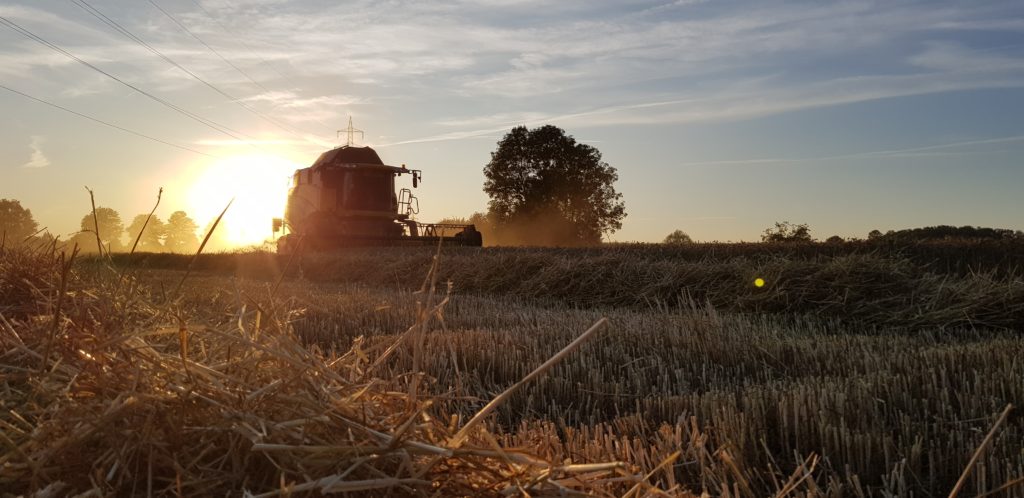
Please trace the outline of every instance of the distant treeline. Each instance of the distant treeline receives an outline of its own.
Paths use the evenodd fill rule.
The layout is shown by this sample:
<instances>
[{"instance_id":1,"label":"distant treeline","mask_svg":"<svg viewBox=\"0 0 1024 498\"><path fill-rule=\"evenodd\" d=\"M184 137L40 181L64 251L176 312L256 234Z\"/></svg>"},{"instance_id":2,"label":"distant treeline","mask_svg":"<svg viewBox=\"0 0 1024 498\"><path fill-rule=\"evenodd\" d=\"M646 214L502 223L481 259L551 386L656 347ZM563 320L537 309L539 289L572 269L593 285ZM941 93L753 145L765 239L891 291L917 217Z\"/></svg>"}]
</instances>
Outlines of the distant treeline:
<instances>
[{"instance_id":1,"label":"distant treeline","mask_svg":"<svg viewBox=\"0 0 1024 498\"><path fill-rule=\"evenodd\" d=\"M165 222L158 215L140 214L135 216L126 227L121 216L116 210L106 207L97 207L95 211L84 214L80 220L79 231L68 236L59 238L38 225L29 209L22 207L18 200L0 199L0 241L7 245L15 245L30 241L46 243L56 243L59 248L69 249L77 246L81 253L98 252L101 246L104 252L130 252L133 248L138 252L161 252L194 253L200 245L197 234L198 224L184 211L174 211Z\"/></svg>"},{"instance_id":2,"label":"distant treeline","mask_svg":"<svg viewBox=\"0 0 1024 498\"><path fill-rule=\"evenodd\" d=\"M953 239L968 240L1024 240L1024 231L1007 229L969 226L958 227L946 225L906 229L895 231L889 231L884 234L877 230L870 232L867 238L874 240L916 241L931 240L949 240Z\"/></svg>"}]
</instances>

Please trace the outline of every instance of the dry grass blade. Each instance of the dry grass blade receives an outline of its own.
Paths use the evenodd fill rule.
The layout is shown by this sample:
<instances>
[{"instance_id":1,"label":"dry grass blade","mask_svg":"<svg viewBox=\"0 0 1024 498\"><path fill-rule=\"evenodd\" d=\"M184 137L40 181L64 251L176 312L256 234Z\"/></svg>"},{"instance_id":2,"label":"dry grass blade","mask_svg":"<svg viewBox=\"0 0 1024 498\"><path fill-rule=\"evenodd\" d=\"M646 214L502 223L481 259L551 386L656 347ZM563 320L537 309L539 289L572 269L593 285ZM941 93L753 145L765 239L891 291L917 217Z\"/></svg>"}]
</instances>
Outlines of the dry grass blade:
<instances>
[{"instance_id":1,"label":"dry grass blade","mask_svg":"<svg viewBox=\"0 0 1024 498\"><path fill-rule=\"evenodd\" d=\"M163 189L161 186L158 191L158 194L156 202L151 211L148 215L133 243L132 247L129 254L134 254L137 247L146 229L161 201Z\"/></svg>"},{"instance_id":2,"label":"dry grass blade","mask_svg":"<svg viewBox=\"0 0 1024 498\"><path fill-rule=\"evenodd\" d=\"M102 256L104 253L104 248L102 244L100 232L99 233L98 219L94 197L94 193L88 186L84 186L90 196L92 217L94 222L94 233L96 240L98 252Z\"/></svg>"},{"instance_id":3,"label":"dry grass blade","mask_svg":"<svg viewBox=\"0 0 1024 498\"><path fill-rule=\"evenodd\" d=\"M775 498L781 498L787 496L791 493L803 482L811 477L818 462L818 456L813 454L806 459L800 465L791 475L783 487L776 493Z\"/></svg>"},{"instance_id":4,"label":"dry grass blade","mask_svg":"<svg viewBox=\"0 0 1024 498\"><path fill-rule=\"evenodd\" d=\"M65 259L64 253L60 253L58 265L60 269L60 284L57 297L55 309L53 313L52 324L50 331L42 357L42 361L40 365L40 371L44 370L47 364L52 346L58 330L60 326L60 321L62 317L63 307L67 290L68 277L72 266L79 251L77 243L68 257Z\"/></svg>"},{"instance_id":5,"label":"dry grass blade","mask_svg":"<svg viewBox=\"0 0 1024 498\"><path fill-rule=\"evenodd\" d=\"M978 461L993 439L998 429L1008 417L1013 408L1013 404L1008 404L1005 408L972 456L956 484L949 494L949 498L955 498L966 483L967 479Z\"/></svg>"},{"instance_id":6,"label":"dry grass blade","mask_svg":"<svg viewBox=\"0 0 1024 498\"><path fill-rule=\"evenodd\" d=\"M294 493L300 493L315 491L326 494L335 493L346 493L394 488L401 485L410 485L423 486L430 485L429 481L410 479L387 478L352 481L345 481L344 476L339 474L318 479L287 487L278 491L269 492L256 495L252 498L270 498L283 495L290 496Z\"/></svg>"},{"instance_id":7,"label":"dry grass blade","mask_svg":"<svg viewBox=\"0 0 1024 498\"><path fill-rule=\"evenodd\" d=\"M74 259L35 254L36 262L47 269L21 289L37 300L12 322L0 315L0 392L4 393L5 411L0 413L0 488L5 493L40 496L44 491L66 495L210 495L241 494L264 496L346 493L357 495L497 495L509 486L534 495L556 492L610 494L626 485L597 475L621 465L569 464L556 467L527 448L506 448L479 426L485 444L454 450L444 447L454 429L448 423L447 401L428 377L418 372L394 371L392 377L365 379L366 356L352 353L330 358L300 343L286 320L268 315L259 334L235 334L234 329L259 319L241 312L190 316L186 301L172 310L154 304L132 275L69 271ZM27 262L6 251L0 254L0 283ZM424 377L422 390L412 396L406 388L410 374ZM62 292L69 296L62 312L54 304ZM256 303L257 308L271 309L276 303ZM576 344L604 324L602 320ZM38 375L40 360L46 375ZM559 481L555 474L572 476Z\"/></svg>"},{"instance_id":8,"label":"dry grass blade","mask_svg":"<svg viewBox=\"0 0 1024 498\"><path fill-rule=\"evenodd\" d=\"M295 244L295 250L292 251L285 265L275 283L270 294L272 300L276 297L282 283L295 262L297 257L303 249L303 244L305 237L305 233L299 235L298 239Z\"/></svg>"},{"instance_id":9,"label":"dry grass blade","mask_svg":"<svg viewBox=\"0 0 1024 498\"><path fill-rule=\"evenodd\" d=\"M89 203L92 204L92 223L93 229L92 233L96 236L96 250L99 251L99 254L103 254L103 244L99 237L99 219L96 215L96 197L92 194L92 190L86 186L85 191L89 193Z\"/></svg>"},{"instance_id":10,"label":"dry grass blade","mask_svg":"<svg viewBox=\"0 0 1024 498\"><path fill-rule=\"evenodd\" d=\"M458 448L464 443L473 429L478 425L489 415L524 385L548 371L589 339L607 323L607 318L602 318L593 325L576 339L525 377L501 393L485 406L460 429L448 442L449 448Z\"/></svg>"},{"instance_id":11,"label":"dry grass blade","mask_svg":"<svg viewBox=\"0 0 1024 498\"><path fill-rule=\"evenodd\" d=\"M178 296L184 283L192 271L196 260L202 252L217 226L235 199L233 197L214 221L210 229L206 234L204 238L196 252L193 256L188 265L184 274L178 284L175 290L174 295Z\"/></svg>"},{"instance_id":12,"label":"dry grass blade","mask_svg":"<svg viewBox=\"0 0 1024 498\"><path fill-rule=\"evenodd\" d=\"M648 482L657 472L671 465L681 456L682 452L681 451L677 451L670 455L649 472L641 479L637 483L634 487L624 494L622 498L629 498L641 492L641 490L645 485L649 488L654 486L649 485Z\"/></svg>"},{"instance_id":13,"label":"dry grass blade","mask_svg":"<svg viewBox=\"0 0 1024 498\"><path fill-rule=\"evenodd\" d=\"M51 248L0 251L0 495L133 496L318 495L333 489L354 496L610 496L635 495L855 497L946 496L968 468L958 495L1020 496L1024 421L1013 412L999 422L1000 407L1024 398L1024 337L1024 282L1018 269L994 277L983 267L966 276L927 273L897 257L821 257L819 250L716 246L730 256L687 260L659 248L607 247L582 250L446 248L443 265L436 265L434 248L377 248L302 255L301 267L309 279L281 280L283 256L265 253L200 255L182 293L170 305L162 289L174 290L193 255L147 255L130 261L165 261L164 270L109 272L79 256L60 292L64 267ZM446 447L483 406L552 358L603 316L616 325L616 334L589 343L505 400L472 428L458 449ZM864 329L862 317L879 317L908 327ZM1009 330L957 327L953 315ZM697 289L692 300L675 307L669 300L681 289ZM426 288L407 276L430 267ZM772 284L755 290L747 278L756 274ZM404 348L389 357L379 353L399 343ZM459 291L445 302L445 281ZM680 451L674 465L661 464Z\"/></svg>"},{"instance_id":14,"label":"dry grass blade","mask_svg":"<svg viewBox=\"0 0 1024 498\"><path fill-rule=\"evenodd\" d=\"M1013 488L1020 485L1024 484L1024 477L1018 477L1020 478L1013 479L996 488L992 490L976 496L975 498L985 498L990 496L994 496L1001 493L1008 491Z\"/></svg>"}]
</instances>

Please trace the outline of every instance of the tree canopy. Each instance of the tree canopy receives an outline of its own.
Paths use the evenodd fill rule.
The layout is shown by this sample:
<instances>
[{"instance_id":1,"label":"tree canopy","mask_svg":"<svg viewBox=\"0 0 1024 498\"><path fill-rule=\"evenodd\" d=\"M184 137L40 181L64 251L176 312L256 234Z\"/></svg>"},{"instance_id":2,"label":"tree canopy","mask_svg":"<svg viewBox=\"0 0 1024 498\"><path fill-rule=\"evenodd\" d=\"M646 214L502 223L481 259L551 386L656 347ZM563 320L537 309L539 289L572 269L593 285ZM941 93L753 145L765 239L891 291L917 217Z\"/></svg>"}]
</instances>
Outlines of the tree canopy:
<instances>
[{"instance_id":1,"label":"tree canopy","mask_svg":"<svg viewBox=\"0 0 1024 498\"><path fill-rule=\"evenodd\" d=\"M665 237L663 243L668 244L689 244L693 242L692 238L687 234L681 230L677 229Z\"/></svg>"},{"instance_id":2,"label":"tree canopy","mask_svg":"<svg viewBox=\"0 0 1024 498\"><path fill-rule=\"evenodd\" d=\"M82 217L80 224L80 230L88 236L75 237L75 240L80 240L79 244L83 250L90 251L95 247L96 231L98 225L99 239L103 246L105 251L119 251L123 249L121 240L124 230L123 222L118 212L111 208L99 207L95 209L95 218L91 212ZM92 243L85 243L91 239Z\"/></svg>"},{"instance_id":3,"label":"tree canopy","mask_svg":"<svg viewBox=\"0 0 1024 498\"><path fill-rule=\"evenodd\" d=\"M11 199L0 199L0 239L4 239L9 243L18 243L24 239L34 234L38 229L38 224L34 219L30 210L21 206L20 201Z\"/></svg>"},{"instance_id":4,"label":"tree canopy","mask_svg":"<svg viewBox=\"0 0 1024 498\"><path fill-rule=\"evenodd\" d=\"M814 240L811 236L808 224L795 224L787 221L775 222L774 228L767 228L762 235L762 242L813 242Z\"/></svg>"},{"instance_id":5,"label":"tree canopy","mask_svg":"<svg viewBox=\"0 0 1024 498\"><path fill-rule=\"evenodd\" d=\"M139 214L134 218L126 230L129 236L128 247L129 250L138 238L138 244L135 251L142 252L159 252L163 251L162 239L166 232L165 224L155 215L150 218L148 214ZM142 237L138 237L141 231Z\"/></svg>"},{"instance_id":6,"label":"tree canopy","mask_svg":"<svg viewBox=\"0 0 1024 498\"><path fill-rule=\"evenodd\" d=\"M1024 232L1008 229L984 227L966 226L959 227L946 225L906 229L888 232L883 235L876 230L869 234L869 239L878 239L900 241L944 240L951 239L996 240L1024 240Z\"/></svg>"},{"instance_id":7,"label":"tree canopy","mask_svg":"<svg viewBox=\"0 0 1024 498\"><path fill-rule=\"evenodd\" d=\"M616 169L602 161L601 153L594 147L580 143L556 126L546 125L532 130L522 126L514 128L500 141L484 171L486 179L483 190L490 196L489 209L501 243L520 243L543 245L587 245L600 243L602 236L620 229L622 220L626 215L621 196L613 187L618 178Z\"/></svg>"},{"instance_id":8,"label":"tree canopy","mask_svg":"<svg viewBox=\"0 0 1024 498\"><path fill-rule=\"evenodd\" d=\"M199 243L196 233L198 226L184 211L175 211L170 216L165 226L165 238L164 245L166 249L171 252L186 253L194 252L198 249Z\"/></svg>"}]
</instances>

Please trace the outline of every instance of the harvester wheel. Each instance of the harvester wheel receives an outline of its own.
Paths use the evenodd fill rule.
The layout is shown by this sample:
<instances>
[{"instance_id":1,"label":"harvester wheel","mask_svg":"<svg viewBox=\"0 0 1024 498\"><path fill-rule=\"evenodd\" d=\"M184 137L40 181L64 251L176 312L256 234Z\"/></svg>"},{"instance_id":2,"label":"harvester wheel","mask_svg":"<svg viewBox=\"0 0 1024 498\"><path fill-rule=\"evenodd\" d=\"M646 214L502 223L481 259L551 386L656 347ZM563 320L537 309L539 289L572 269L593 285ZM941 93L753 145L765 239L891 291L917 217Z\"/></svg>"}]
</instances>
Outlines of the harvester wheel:
<instances>
[{"instance_id":1,"label":"harvester wheel","mask_svg":"<svg viewBox=\"0 0 1024 498\"><path fill-rule=\"evenodd\" d=\"M466 246L475 247L482 247L482 233L474 229L475 227L470 226L465 228L462 232L459 233L455 236L462 239L462 244Z\"/></svg>"}]
</instances>

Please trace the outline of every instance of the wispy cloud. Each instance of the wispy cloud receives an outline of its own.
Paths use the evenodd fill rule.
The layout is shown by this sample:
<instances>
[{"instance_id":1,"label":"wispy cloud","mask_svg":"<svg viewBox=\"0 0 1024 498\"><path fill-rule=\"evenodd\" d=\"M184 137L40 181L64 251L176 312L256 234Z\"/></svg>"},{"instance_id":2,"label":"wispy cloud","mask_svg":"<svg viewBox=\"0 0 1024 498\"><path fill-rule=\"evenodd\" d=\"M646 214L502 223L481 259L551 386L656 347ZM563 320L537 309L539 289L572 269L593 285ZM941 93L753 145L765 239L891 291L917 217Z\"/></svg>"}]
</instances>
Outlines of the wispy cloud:
<instances>
[{"instance_id":1,"label":"wispy cloud","mask_svg":"<svg viewBox=\"0 0 1024 498\"><path fill-rule=\"evenodd\" d=\"M1024 135L1012 136L953 142L919 147L869 151L838 155L809 157L773 158L756 158L691 162L678 164L682 166L740 165L821 162L840 160L872 159L902 157L925 157L950 154L957 155L969 154L969 152L950 152L950 149L964 148L1009 143L1024 142Z\"/></svg>"},{"instance_id":2,"label":"wispy cloud","mask_svg":"<svg viewBox=\"0 0 1024 498\"><path fill-rule=\"evenodd\" d=\"M25 168L43 168L51 165L49 158L43 153L42 146L46 139L43 136L35 135L30 138L29 147L31 151L29 161L21 166Z\"/></svg>"},{"instance_id":3,"label":"wispy cloud","mask_svg":"<svg viewBox=\"0 0 1024 498\"><path fill-rule=\"evenodd\" d=\"M735 216L697 216L693 217L681 217L677 219L684 221L728 221L735 220L738 218Z\"/></svg>"},{"instance_id":4,"label":"wispy cloud","mask_svg":"<svg viewBox=\"0 0 1024 498\"><path fill-rule=\"evenodd\" d=\"M582 8L570 5L540 10L535 0L440 3L401 0L385 3L364 0L329 6L279 0L202 0L205 11L181 3L173 12L228 59L256 76L260 89L145 4L115 17L165 54L277 118L296 124L334 122L356 104L367 114L427 120L448 129L395 141L403 143L464 139L490 135L514 125L556 121L564 126L589 127L629 124L668 124L747 119L799 110L871 100L950 91L1024 86L1024 59L1018 50L990 51L962 34L973 29L1021 30L1013 6L869 0L804 4L770 1L741 4L695 0L667 0L656 5L598 0ZM245 112L209 102L215 95L184 74L73 9L51 12L28 6L6 6L0 10L68 43L72 51L163 95L184 96L222 114ZM120 91L48 50L7 33L16 42L0 47L0 74L52 82L65 98L91 98Z\"/></svg>"},{"instance_id":5,"label":"wispy cloud","mask_svg":"<svg viewBox=\"0 0 1024 498\"><path fill-rule=\"evenodd\" d=\"M290 91L271 91L240 99L245 102L261 102L269 104L274 108L304 109L326 107L346 106L356 104L366 104L365 99L359 97L347 95L324 95L306 98L300 96L294 92Z\"/></svg>"},{"instance_id":6,"label":"wispy cloud","mask_svg":"<svg viewBox=\"0 0 1024 498\"><path fill-rule=\"evenodd\" d=\"M258 139L242 140L220 139L201 139L194 142L196 145L211 146L238 146L261 145L284 145L307 144L307 141L284 139Z\"/></svg>"}]
</instances>

